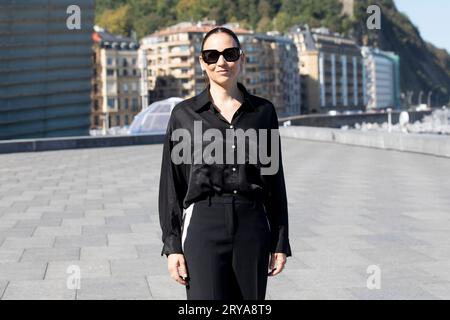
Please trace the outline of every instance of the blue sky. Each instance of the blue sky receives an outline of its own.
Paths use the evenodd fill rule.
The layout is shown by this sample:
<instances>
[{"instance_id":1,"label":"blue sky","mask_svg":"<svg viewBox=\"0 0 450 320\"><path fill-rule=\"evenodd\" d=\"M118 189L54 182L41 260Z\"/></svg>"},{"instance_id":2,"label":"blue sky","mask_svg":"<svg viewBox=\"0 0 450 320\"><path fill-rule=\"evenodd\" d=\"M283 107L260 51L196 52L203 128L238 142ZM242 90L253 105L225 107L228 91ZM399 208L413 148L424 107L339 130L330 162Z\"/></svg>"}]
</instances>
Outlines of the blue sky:
<instances>
[{"instance_id":1,"label":"blue sky","mask_svg":"<svg viewBox=\"0 0 450 320\"><path fill-rule=\"evenodd\" d=\"M412 23L418 28L423 39L440 48L445 48L450 53L450 0L430 0L426 1L422 0L394 0L398 10L408 15Z\"/></svg>"}]
</instances>

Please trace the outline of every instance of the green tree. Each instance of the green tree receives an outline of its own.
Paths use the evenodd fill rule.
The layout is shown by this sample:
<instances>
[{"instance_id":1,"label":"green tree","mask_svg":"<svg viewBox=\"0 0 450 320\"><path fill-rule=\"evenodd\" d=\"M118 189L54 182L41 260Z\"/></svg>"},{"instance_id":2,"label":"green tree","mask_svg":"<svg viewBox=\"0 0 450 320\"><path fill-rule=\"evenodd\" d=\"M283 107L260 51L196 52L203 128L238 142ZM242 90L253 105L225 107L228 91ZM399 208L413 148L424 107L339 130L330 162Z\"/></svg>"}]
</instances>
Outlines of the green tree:
<instances>
[{"instance_id":1,"label":"green tree","mask_svg":"<svg viewBox=\"0 0 450 320\"><path fill-rule=\"evenodd\" d=\"M129 5L123 5L115 9L107 9L100 14L100 15L96 17L96 24L107 29L109 31L115 34L125 35L130 36L133 25L132 27L132 18L130 9Z\"/></svg>"}]
</instances>

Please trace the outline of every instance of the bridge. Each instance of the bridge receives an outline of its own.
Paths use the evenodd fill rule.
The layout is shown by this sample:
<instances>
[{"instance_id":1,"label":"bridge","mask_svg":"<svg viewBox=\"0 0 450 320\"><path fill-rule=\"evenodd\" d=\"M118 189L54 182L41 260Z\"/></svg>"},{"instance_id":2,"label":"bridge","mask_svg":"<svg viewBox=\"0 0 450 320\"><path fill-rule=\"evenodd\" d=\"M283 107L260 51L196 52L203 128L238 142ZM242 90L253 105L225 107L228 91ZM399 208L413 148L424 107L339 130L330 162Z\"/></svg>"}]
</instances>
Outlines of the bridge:
<instances>
[{"instance_id":1,"label":"bridge","mask_svg":"<svg viewBox=\"0 0 450 320\"><path fill-rule=\"evenodd\" d=\"M289 138L283 138L282 143L289 205L290 237L292 252L282 273L269 279L266 299L450 299L450 179L450 159L439 156ZM161 243L157 205L161 144L0 154L0 299L185 299L185 289L168 276L166 257L160 257ZM74 271L80 273L81 279L79 288L68 285Z\"/></svg>"}]
</instances>

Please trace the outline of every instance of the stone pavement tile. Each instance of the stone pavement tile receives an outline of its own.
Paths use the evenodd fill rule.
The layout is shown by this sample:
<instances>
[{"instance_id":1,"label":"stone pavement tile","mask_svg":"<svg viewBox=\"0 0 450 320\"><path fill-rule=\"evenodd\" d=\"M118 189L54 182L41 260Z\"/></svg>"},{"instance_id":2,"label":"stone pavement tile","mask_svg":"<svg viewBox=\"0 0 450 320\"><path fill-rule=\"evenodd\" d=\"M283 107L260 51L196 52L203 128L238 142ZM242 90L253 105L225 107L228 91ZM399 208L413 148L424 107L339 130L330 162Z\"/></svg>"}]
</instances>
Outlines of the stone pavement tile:
<instances>
[{"instance_id":1,"label":"stone pavement tile","mask_svg":"<svg viewBox=\"0 0 450 320\"><path fill-rule=\"evenodd\" d=\"M392 286L386 287L382 285L380 289L356 288L346 288L356 299L361 300L437 300L438 297L425 290L414 284L399 286Z\"/></svg>"},{"instance_id":2,"label":"stone pavement tile","mask_svg":"<svg viewBox=\"0 0 450 320\"><path fill-rule=\"evenodd\" d=\"M140 233L127 233L129 234L124 233L124 234L107 234L109 245L113 246L122 245L128 245L149 244L158 244L162 241L157 238L156 234Z\"/></svg>"},{"instance_id":3,"label":"stone pavement tile","mask_svg":"<svg viewBox=\"0 0 450 320\"><path fill-rule=\"evenodd\" d=\"M283 272L284 276L289 279L300 288L306 290L319 289L323 287L332 288L337 288L354 287L365 286L367 275L361 275L354 271L354 267L337 267L324 265L320 268L300 269L290 269L286 268ZM361 266L362 270L366 270L367 266Z\"/></svg>"},{"instance_id":4,"label":"stone pavement tile","mask_svg":"<svg viewBox=\"0 0 450 320\"><path fill-rule=\"evenodd\" d=\"M5 248L1 248L0 246L0 263L14 262L18 262L20 259L22 255L24 250L21 248L10 248L12 249Z\"/></svg>"},{"instance_id":5,"label":"stone pavement tile","mask_svg":"<svg viewBox=\"0 0 450 320\"><path fill-rule=\"evenodd\" d=\"M335 225L315 226L311 226L312 231L319 235L328 236L348 236L363 235L367 235L372 234L372 232L362 227L350 224L346 225Z\"/></svg>"},{"instance_id":6,"label":"stone pavement tile","mask_svg":"<svg viewBox=\"0 0 450 320\"><path fill-rule=\"evenodd\" d=\"M295 251L295 255L301 255L301 252L314 251L315 249L313 246L308 243L308 238L300 238L290 237L290 243L293 256ZM314 239L314 237L313 237L309 239ZM314 241L310 241L313 242L314 244Z\"/></svg>"},{"instance_id":7,"label":"stone pavement tile","mask_svg":"<svg viewBox=\"0 0 450 320\"><path fill-rule=\"evenodd\" d=\"M384 246L418 246L429 245L429 243L425 241L418 239L414 238L407 234L402 232L382 232L384 233L379 233L371 235L357 235L356 237L369 243L375 246L383 245Z\"/></svg>"},{"instance_id":8,"label":"stone pavement tile","mask_svg":"<svg viewBox=\"0 0 450 320\"><path fill-rule=\"evenodd\" d=\"M50 227L42 226L38 226L35 231L33 235L36 236L60 236L77 235L81 235L81 226L48 226Z\"/></svg>"},{"instance_id":9,"label":"stone pavement tile","mask_svg":"<svg viewBox=\"0 0 450 320\"><path fill-rule=\"evenodd\" d=\"M130 224L130 226L131 230L135 233L146 233L153 234L157 231L158 231L160 227L159 224L153 223L148 223L145 222L141 223L134 223Z\"/></svg>"},{"instance_id":10,"label":"stone pavement tile","mask_svg":"<svg viewBox=\"0 0 450 320\"><path fill-rule=\"evenodd\" d=\"M107 218L110 217L125 216L124 210L122 209L107 209L109 210L101 209L103 210L97 209L88 209L86 210L85 211L85 216L88 217L103 217Z\"/></svg>"},{"instance_id":11,"label":"stone pavement tile","mask_svg":"<svg viewBox=\"0 0 450 320\"><path fill-rule=\"evenodd\" d=\"M302 256L303 253L298 253L300 254L296 255L295 256L296 252L292 252L292 256L288 257L285 265L285 268L294 269L307 269L311 267L305 263Z\"/></svg>"},{"instance_id":12,"label":"stone pavement tile","mask_svg":"<svg viewBox=\"0 0 450 320\"><path fill-rule=\"evenodd\" d=\"M15 228L33 227L42 226L60 226L61 224L62 219L60 218L49 218L47 219L35 219L19 220L15 226Z\"/></svg>"},{"instance_id":13,"label":"stone pavement tile","mask_svg":"<svg viewBox=\"0 0 450 320\"><path fill-rule=\"evenodd\" d=\"M323 287L309 290L299 290L297 295L299 300L357 300L354 296L345 289L339 288L334 288Z\"/></svg>"},{"instance_id":14,"label":"stone pavement tile","mask_svg":"<svg viewBox=\"0 0 450 320\"><path fill-rule=\"evenodd\" d=\"M8 220L9 219L14 220L12 219L23 220L30 220L39 219L42 217L42 213L38 212L5 212L2 217L2 219Z\"/></svg>"},{"instance_id":15,"label":"stone pavement tile","mask_svg":"<svg viewBox=\"0 0 450 320\"><path fill-rule=\"evenodd\" d=\"M422 220L429 221L437 220L438 221L446 220L450 219L450 212L447 210L410 210L406 211L403 211L402 214L411 217Z\"/></svg>"},{"instance_id":16,"label":"stone pavement tile","mask_svg":"<svg viewBox=\"0 0 450 320\"><path fill-rule=\"evenodd\" d=\"M49 236L36 237L34 236L32 237L10 237L6 238L0 248L37 248L52 247L56 238Z\"/></svg>"},{"instance_id":17,"label":"stone pavement tile","mask_svg":"<svg viewBox=\"0 0 450 320\"><path fill-rule=\"evenodd\" d=\"M283 272L277 275L272 277L268 277L267 287L266 294L268 294L271 299L280 300L294 300L299 299L299 295L301 288L297 284L293 282L285 275L283 270Z\"/></svg>"},{"instance_id":18,"label":"stone pavement tile","mask_svg":"<svg viewBox=\"0 0 450 320\"><path fill-rule=\"evenodd\" d=\"M28 211L29 207L29 205L22 204L18 204L13 202L8 204L7 202L3 202L6 206L6 208L2 209L1 213L2 213L4 217L9 217L13 215L20 214L18 213L24 214ZM40 214L36 214L37 217Z\"/></svg>"},{"instance_id":19,"label":"stone pavement tile","mask_svg":"<svg viewBox=\"0 0 450 320\"><path fill-rule=\"evenodd\" d=\"M0 233L2 229L3 230L6 230L12 228L17 225L19 221L16 216L14 219L3 219L0 214ZM26 221L25 219L24 221Z\"/></svg>"},{"instance_id":20,"label":"stone pavement tile","mask_svg":"<svg viewBox=\"0 0 450 320\"><path fill-rule=\"evenodd\" d=\"M154 258L159 264L162 260L164 264L166 264L167 257L163 256L160 255L163 245L162 241L161 240L160 244L150 244L136 245L136 249L140 258Z\"/></svg>"},{"instance_id":21,"label":"stone pavement tile","mask_svg":"<svg viewBox=\"0 0 450 320\"><path fill-rule=\"evenodd\" d=\"M131 233L132 231L129 225L118 225L108 226L104 225L106 226L83 226L82 229L82 234L85 235L97 235L116 234Z\"/></svg>"},{"instance_id":22,"label":"stone pavement tile","mask_svg":"<svg viewBox=\"0 0 450 320\"><path fill-rule=\"evenodd\" d=\"M80 256L80 248L26 248L21 258L20 262L38 262L42 261L45 262L59 260L78 260Z\"/></svg>"},{"instance_id":23,"label":"stone pavement tile","mask_svg":"<svg viewBox=\"0 0 450 320\"><path fill-rule=\"evenodd\" d=\"M104 210L104 207L103 200L84 200L83 204L79 206L82 208L82 211L93 210ZM76 210L76 206L68 205L66 207L67 210Z\"/></svg>"},{"instance_id":24,"label":"stone pavement tile","mask_svg":"<svg viewBox=\"0 0 450 320\"><path fill-rule=\"evenodd\" d=\"M420 287L421 288L427 292L428 292L439 299L448 300L450 300L450 281L444 281L446 282L427 284L421 284Z\"/></svg>"},{"instance_id":25,"label":"stone pavement tile","mask_svg":"<svg viewBox=\"0 0 450 320\"><path fill-rule=\"evenodd\" d=\"M101 259L113 260L114 259L131 259L138 258L138 255L135 246L131 245L122 245L120 246L96 247L82 247L81 250L80 260Z\"/></svg>"},{"instance_id":26,"label":"stone pavement tile","mask_svg":"<svg viewBox=\"0 0 450 320\"><path fill-rule=\"evenodd\" d=\"M82 218L85 216L83 212L79 211L63 211L59 212L46 212L42 213L42 219L49 219L58 218L62 219L69 218Z\"/></svg>"},{"instance_id":27,"label":"stone pavement tile","mask_svg":"<svg viewBox=\"0 0 450 320\"><path fill-rule=\"evenodd\" d=\"M443 232L449 232L450 230L450 222L449 222L445 220L441 220L435 219L437 220L421 220L415 221L410 223L410 225L415 227L417 232L420 233L420 232L424 232L425 233L434 231Z\"/></svg>"},{"instance_id":28,"label":"stone pavement tile","mask_svg":"<svg viewBox=\"0 0 450 320\"><path fill-rule=\"evenodd\" d=\"M83 217L79 218L64 218L61 225L64 226L74 226L95 225L105 225L105 218L103 217Z\"/></svg>"},{"instance_id":29,"label":"stone pavement tile","mask_svg":"<svg viewBox=\"0 0 450 320\"><path fill-rule=\"evenodd\" d=\"M450 281L450 259L446 259L444 260L438 259L438 260L430 262L425 262L415 263L414 265L422 270L427 273L437 277L443 281Z\"/></svg>"},{"instance_id":30,"label":"stone pavement tile","mask_svg":"<svg viewBox=\"0 0 450 320\"><path fill-rule=\"evenodd\" d=\"M407 247L403 247L381 246L381 245L374 248L368 249L351 249L356 253L367 259L372 262L369 264L410 264L424 262L433 262L437 260L429 256Z\"/></svg>"},{"instance_id":31,"label":"stone pavement tile","mask_svg":"<svg viewBox=\"0 0 450 320\"><path fill-rule=\"evenodd\" d=\"M289 229L289 237L293 239L301 239L307 237L317 237L321 236L321 235L311 230L312 229L306 226L297 227L293 225L291 226L290 224Z\"/></svg>"},{"instance_id":32,"label":"stone pavement tile","mask_svg":"<svg viewBox=\"0 0 450 320\"><path fill-rule=\"evenodd\" d=\"M408 223L388 223L384 221L373 221L371 222L360 226L365 228L370 231L374 233L377 233L381 231L387 232L398 233L396 232L407 233L416 231L420 231L421 229L415 226L410 222Z\"/></svg>"},{"instance_id":33,"label":"stone pavement tile","mask_svg":"<svg viewBox=\"0 0 450 320\"><path fill-rule=\"evenodd\" d=\"M354 236L341 235L339 236L330 236L326 236L316 237L306 237L302 239L308 246L313 249L308 251L324 248L330 250L356 249L372 248L374 246ZM295 242L295 248L291 248L296 251L297 242Z\"/></svg>"},{"instance_id":34,"label":"stone pavement tile","mask_svg":"<svg viewBox=\"0 0 450 320\"><path fill-rule=\"evenodd\" d=\"M411 235L415 238L425 241L433 245L437 246L441 246L446 245L449 241L448 242L448 237L449 231L445 230L428 230L424 231L412 232Z\"/></svg>"},{"instance_id":35,"label":"stone pavement tile","mask_svg":"<svg viewBox=\"0 0 450 320\"><path fill-rule=\"evenodd\" d=\"M137 223L147 222L151 222L149 216L147 215L128 215L126 216L116 216L106 217L106 224L109 225L127 225Z\"/></svg>"},{"instance_id":36,"label":"stone pavement tile","mask_svg":"<svg viewBox=\"0 0 450 320\"><path fill-rule=\"evenodd\" d=\"M429 256L437 260L438 261L446 261L450 260L450 243L446 244L442 243L434 246L418 246L410 247L416 251L420 252Z\"/></svg>"},{"instance_id":37,"label":"stone pavement tile","mask_svg":"<svg viewBox=\"0 0 450 320\"><path fill-rule=\"evenodd\" d=\"M80 272L80 276L81 282L85 279L92 278L111 277L110 262L107 260L96 260L80 260L58 261L50 261L45 275L45 279L67 279L73 272L69 267L75 266L79 267Z\"/></svg>"},{"instance_id":38,"label":"stone pavement tile","mask_svg":"<svg viewBox=\"0 0 450 320\"><path fill-rule=\"evenodd\" d=\"M443 278L426 270L419 264L404 265L394 264L378 264L377 266L380 271L380 281L382 286L393 287L393 286L397 287L415 285L417 286L422 285L438 283L445 281ZM355 267L352 269L367 280L374 272L368 269L369 266L365 267Z\"/></svg>"},{"instance_id":39,"label":"stone pavement tile","mask_svg":"<svg viewBox=\"0 0 450 320\"><path fill-rule=\"evenodd\" d=\"M117 277L126 277L131 275L135 276L160 275L167 275L169 278L169 273L167 267L167 257L165 262L161 256L161 260L157 260L156 262L154 258L125 259L115 259L110 261L111 265L111 270L112 276Z\"/></svg>"},{"instance_id":40,"label":"stone pavement tile","mask_svg":"<svg viewBox=\"0 0 450 320\"><path fill-rule=\"evenodd\" d=\"M1 238L14 237L28 237L32 235L35 230L35 227L26 227L22 228L8 228L0 230L0 240Z\"/></svg>"},{"instance_id":41,"label":"stone pavement tile","mask_svg":"<svg viewBox=\"0 0 450 320\"><path fill-rule=\"evenodd\" d=\"M107 240L106 235L95 235L91 236L85 235L74 235L72 236L56 236L54 246L56 248L61 247L59 248L68 247L82 247L97 246L95 247L103 246L107 246Z\"/></svg>"},{"instance_id":42,"label":"stone pavement tile","mask_svg":"<svg viewBox=\"0 0 450 320\"><path fill-rule=\"evenodd\" d=\"M168 275L150 275L146 277L150 290L153 299L162 300L187 300L186 291L186 287L180 284L175 281Z\"/></svg>"},{"instance_id":43,"label":"stone pavement tile","mask_svg":"<svg viewBox=\"0 0 450 320\"><path fill-rule=\"evenodd\" d=\"M312 268L315 268L323 266L327 266L331 268L336 267L336 268L357 265L370 265L371 261L353 252L349 249L323 249L309 252L303 252L298 258L306 265Z\"/></svg>"},{"instance_id":44,"label":"stone pavement tile","mask_svg":"<svg viewBox=\"0 0 450 320\"><path fill-rule=\"evenodd\" d=\"M34 206L30 207L25 211L28 213L45 213L50 212L57 213L64 212L65 210L65 206L61 205L59 206Z\"/></svg>"},{"instance_id":45,"label":"stone pavement tile","mask_svg":"<svg viewBox=\"0 0 450 320\"><path fill-rule=\"evenodd\" d=\"M60 280L37 280L11 281L5 291L2 300L75 300L76 290L67 288L67 284L65 278Z\"/></svg>"},{"instance_id":46,"label":"stone pavement tile","mask_svg":"<svg viewBox=\"0 0 450 320\"><path fill-rule=\"evenodd\" d=\"M144 276L138 277L133 277L112 278L102 278L82 279L80 283L80 288L77 292L77 299L82 300L145 300L152 299L148 284Z\"/></svg>"},{"instance_id":47,"label":"stone pavement tile","mask_svg":"<svg viewBox=\"0 0 450 320\"><path fill-rule=\"evenodd\" d=\"M104 204L105 210L114 209L138 209L142 206L140 204L131 202L105 202Z\"/></svg>"},{"instance_id":48,"label":"stone pavement tile","mask_svg":"<svg viewBox=\"0 0 450 320\"><path fill-rule=\"evenodd\" d=\"M0 300L1 300L5 290L8 284L8 281L2 280L0 280Z\"/></svg>"},{"instance_id":49,"label":"stone pavement tile","mask_svg":"<svg viewBox=\"0 0 450 320\"><path fill-rule=\"evenodd\" d=\"M0 263L0 280L30 280L43 279L47 266L47 262L37 261L31 262L22 262L18 263L14 262Z\"/></svg>"}]
</instances>

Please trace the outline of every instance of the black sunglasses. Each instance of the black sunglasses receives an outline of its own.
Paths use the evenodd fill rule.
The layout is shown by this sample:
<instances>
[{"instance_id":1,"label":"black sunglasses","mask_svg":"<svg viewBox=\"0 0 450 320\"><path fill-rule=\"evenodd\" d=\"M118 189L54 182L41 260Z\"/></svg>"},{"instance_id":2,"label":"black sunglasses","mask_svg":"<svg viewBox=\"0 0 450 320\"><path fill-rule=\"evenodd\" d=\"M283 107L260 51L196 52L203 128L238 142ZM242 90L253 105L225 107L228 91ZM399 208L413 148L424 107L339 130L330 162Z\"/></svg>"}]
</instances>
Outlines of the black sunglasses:
<instances>
[{"instance_id":1,"label":"black sunglasses","mask_svg":"<svg viewBox=\"0 0 450 320\"><path fill-rule=\"evenodd\" d=\"M232 62L237 61L242 53L241 49L237 47L230 47L232 48L227 48L221 52L217 50L203 50L201 53L202 59L203 59L205 63L209 64L216 63L221 55L223 55L224 59L229 62Z\"/></svg>"}]
</instances>

